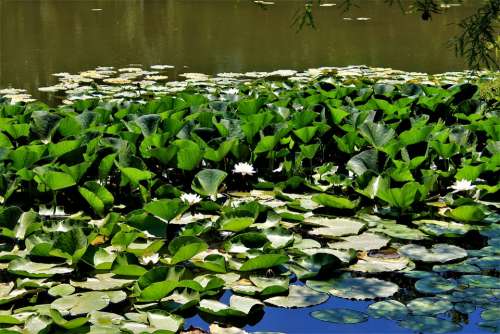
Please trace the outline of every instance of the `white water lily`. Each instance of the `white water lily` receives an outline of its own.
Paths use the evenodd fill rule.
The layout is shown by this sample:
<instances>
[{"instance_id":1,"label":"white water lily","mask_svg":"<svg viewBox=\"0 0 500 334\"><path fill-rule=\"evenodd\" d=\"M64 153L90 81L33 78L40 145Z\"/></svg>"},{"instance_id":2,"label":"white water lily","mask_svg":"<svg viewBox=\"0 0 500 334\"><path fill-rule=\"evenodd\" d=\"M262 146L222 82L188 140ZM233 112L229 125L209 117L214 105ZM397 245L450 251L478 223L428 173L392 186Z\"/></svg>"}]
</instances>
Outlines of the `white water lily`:
<instances>
[{"instance_id":1,"label":"white water lily","mask_svg":"<svg viewBox=\"0 0 500 334\"><path fill-rule=\"evenodd\" d=\"M199 195L191 193L185 193L180 196L180 198L181 200L188 203L189 205L193 205L201 201L201 197Z\"/></svg>"},{"instance_id":2,"label":"white water lily","mask_svg":"<svg viewBox=\"0 0 500 334\"><path fill-rule=\"evenodd\" d=\"M233 173L235 173L243 175L252 175L256 172L254 168L251 164L245 162L243 163L239 163L234 166Z\"/></svg>"},{"instance_id":3,"label":"white water lily","mask_svg":"<svg viewBox=\"0 0 500 334\"><path fill-rule=\"evenodd\" d=\"M461 179L463 180L458 180L452 185L449 188L454 190L453 193L457 192L464 191L474 190L476 187L469 180Z\"/></svg>"},{"instance_id":4,"label":"white water lily","mask_svg":"<svg viewBox=\"0 0 500 334\"><path fill-rule=\"evenodd\" d=\"M235 88L231 88L223 91L225 94L232 95L237 95L239 92L239 90Z\"/></svg>"},{"instance_id":5,"label":"white water lily","mask_svg":"<svg viewBox=\"0 0 500 334\"><path fill-rule=\"evenodd\" d=\"M141 256L139 259L139 263L143 265L146 265L150 263L152 264L156 264L159 260L159 255L158 253L154 253L154 254L146 256Z\"/></svg>"}]
</instances>

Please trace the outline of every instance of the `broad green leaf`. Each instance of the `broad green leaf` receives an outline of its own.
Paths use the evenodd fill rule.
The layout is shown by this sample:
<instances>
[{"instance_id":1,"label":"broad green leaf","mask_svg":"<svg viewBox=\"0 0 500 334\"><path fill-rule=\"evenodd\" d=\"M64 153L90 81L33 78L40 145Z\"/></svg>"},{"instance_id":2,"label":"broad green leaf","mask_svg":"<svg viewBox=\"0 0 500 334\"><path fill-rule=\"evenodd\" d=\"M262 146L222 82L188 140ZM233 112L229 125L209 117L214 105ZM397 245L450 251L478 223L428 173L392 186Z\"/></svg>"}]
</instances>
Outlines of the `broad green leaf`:
<instances>
[{"instance_id":1,"label":"broad green leaf","mask_svg":"<svg viewBox=\"0 0 500 334\"><path fill-rule=\"evenodd\" d=\"M221 184L227 176L226 172L216 169L204 169L196 174L192 182L191 187L193 190L201 195L208 196L215 196L218 192L218 190Z\"/></svg>"},{"instance_id":2,"label":"broad green leaf","mask_svg":"<svg viewBox=\"0 0 500 334\"><path fill-rule=\"evenodd\" d=\"M239 270L240 271L251 271L270 268L279 265L286 263L288 260L288 256L280 254L262 254L264 255L259 255L250 259L243 263Z\"/></svg>"}]
</instances>

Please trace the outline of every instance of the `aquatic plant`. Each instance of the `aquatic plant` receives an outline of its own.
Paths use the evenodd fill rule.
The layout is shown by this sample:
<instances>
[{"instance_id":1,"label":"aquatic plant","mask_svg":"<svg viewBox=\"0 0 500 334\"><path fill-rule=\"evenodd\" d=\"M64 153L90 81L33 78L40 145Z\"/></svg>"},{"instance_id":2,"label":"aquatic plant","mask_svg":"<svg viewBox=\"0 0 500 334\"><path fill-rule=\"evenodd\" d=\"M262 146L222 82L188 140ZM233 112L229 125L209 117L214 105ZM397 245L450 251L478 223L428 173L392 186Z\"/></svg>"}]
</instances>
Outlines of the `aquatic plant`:
<instances>
[{"instance_id":1,"label":"aquatic plant","mask_svg":"<svg viewBox=\"0 0 500 334\"><path fill-rule=\"evenodd\" d=\"M437 316L449 311L465 314L473 307L484 309L482 328L498 328L492 317L498 295L498 248L499 132L498 99L484 100L473 83L431 85L424 83L374 83L361 78L339 83L333 74L323 73L306 81L283 78L237 83L228 94L227 88L201 84L159 96L117 97L82 99L53 108L40 102L12 104L4 97L0 105L0 221L2 282L0 286L0 303L4 305L0 325L8 333L94 332L131 333L181 331L187 318L196 313L211 324L214 332L230 325L240 327L259 320L265 307L309 307L326 302L330 297L376 301L366 313L347 309L312 311L312 318L334 323L360 323L371 317L391 318L404 328L436 333L459 330L461 324ZM219 300L224 291L232 294L227 303Z\"/></svg>"}]
</instances>

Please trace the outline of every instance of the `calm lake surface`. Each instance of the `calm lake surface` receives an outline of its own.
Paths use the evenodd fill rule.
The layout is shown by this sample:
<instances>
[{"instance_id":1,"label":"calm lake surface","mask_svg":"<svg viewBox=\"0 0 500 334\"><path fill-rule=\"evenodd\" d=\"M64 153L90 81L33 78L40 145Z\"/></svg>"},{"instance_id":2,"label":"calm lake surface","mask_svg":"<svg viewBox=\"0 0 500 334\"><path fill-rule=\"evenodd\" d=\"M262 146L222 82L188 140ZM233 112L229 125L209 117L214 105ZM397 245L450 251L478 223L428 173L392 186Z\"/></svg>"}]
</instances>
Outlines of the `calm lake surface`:
<instances>
[{"instance_id":1,"label":"calm lake surface","mask_svg":"<svg viewBox=\"0 0 500 334\"><path fill-rule=\"evenodd\" d=\"M459 31L456 25L462 18L472 14L481 1L465 0L461 6L453 6L440 15L434 15L430 21L423 21L419 14L404 14L398 6L389 7L383 0L358 0L359 7L343 12L340 0L335 7L313 7L316 30L306 25L299 33L292 22L297 11L304 8L304 1L276 1L275 5L263 8L247 0L146 0L108 0L104 1L82 0L0 0L0 87L26 88L34 94L38 87L53 84L57 79L50 74L64 71L72 73L101 66L126 66L130 64L171 64L177 67L169 73L171 79L184 72L202 72L211 74L221 72L264 71L287 68L302 69L313 67L359 64L433 73L466 69L464 61L455 57L453 50L446 45L449 39ZM371 18L363 21L355 18Z\"/></svg>"}]
</instances>

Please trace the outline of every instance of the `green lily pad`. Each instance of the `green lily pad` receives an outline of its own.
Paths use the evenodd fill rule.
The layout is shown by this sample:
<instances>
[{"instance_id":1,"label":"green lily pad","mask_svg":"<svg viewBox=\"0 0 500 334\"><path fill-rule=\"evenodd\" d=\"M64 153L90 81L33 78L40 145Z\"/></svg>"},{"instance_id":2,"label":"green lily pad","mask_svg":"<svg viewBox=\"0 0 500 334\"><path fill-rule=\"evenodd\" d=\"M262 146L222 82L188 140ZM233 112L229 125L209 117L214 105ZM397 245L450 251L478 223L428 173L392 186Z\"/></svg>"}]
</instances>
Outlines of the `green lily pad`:
<instances>
[{"instance_id":1,"label":"green lily pad","mask_svg":"<svg viewBox=\"0 0 500 334\"><path fill-rule=\"evenodd\" d=\"M12 301L23 297L27 292L27 290L23 289L14 289L14 284L13 282L10 282L6 283L0 283L0 305L8 303Z\"/></svg>"},{"instance_id":2,"label":"green lily pad","mask_svg":"<svg viewBox=\"0 0 500 334\"><path fill-rule=\"evenodd\" d=\"M339 209L353 209L357 207L358 203L357 201L352 201L347 198L333 195L325 194L317 194L312 196L312 200L317 203L329 207Z\"/></svg>"},{"instance_id":3,"label":"green lily pad","mask_svg":"<svg viewBox=\"0 0 500 334\"><path fill-rule=\"evenodd\" d=\"M231 295L229 306L220 302L216 300L203 299L200 303L198 308L203 312L211 314L216 316L223 317L243 317L247 316L254 308L263 306L262 302L256 299L235 295Z\"/></svg>"},{"instance_id":4,"label":"green lily pad","mask_svg":"<svg viewBox=\"0 0 500 334\"><path fill-rule=\"evenodd\" d=\"M398 249L399 253L408 257L414 260L425 262L438 262L443 263L464 258L467 257L467 252L463 249L459 247L453 245L443 244L437 244L433 245L429 250L423 246L412 244L408 244Z\"/></svg>"},{"instance_id":5,"label":"green lily pad","mask_svg":"<svg viewBox=\"0 0 500 334\"><path fill-rule=\"evenodd\" d=\"M50 312L50 315L55 323L59 326L66 329L70 330L71 329L75 329L81 327L88 322L88 318L84 317L76 318L69 320L64 319L62 315L56 310L52 309Z\"/></svg>"},{"instance_id":6,"label":"green lily pad","mask_svg":"<svg viewBox=\"0 0 500 334\"><path fill-rule=\"evenodd\" d=\"M335 323L346 324L354 324L364 322L368 320L368 316L365 313L353 310L342 308L338 308L334 309L330 309L322 310L315 311L310 313L313 318L323 321Z\"/></svg>"},{"instance_id":7,"label":"green lily pad","mask_svg":"<svg viewBox=\"0 0 500 334\"><path fill-rule=\"evenodd\" d=\"M87 278L86 281L80 282L71 280L70 283L72 286L84 289L100 291L121 289L122 288L132 284L135 280L125 279L119 279L114 277L115 275L111 273L104 274L97 274L93 277Z\"/></svg>"},{"instance_id":8,"label":"green lily pad","mask_svg":"<svg viewBox=\"0 0 500 334\"><path fill-rule=\"evenodd\" d=\"M483 320L490 321L499 320L500 308L500 306L493 306L487 308L483 311L481 313L481 317Z\"/></svg>"},{"instance_id":9,"label":"green lily pad","mask_svg":"<svg viewBox=\"0 0 500 334\"><path fill-rule=\"evenodd\" d=\"M60 284L51 288L47 291L49 295L56 297L60 296L64 296L73 294L75 292L75 288L72 285L68 284Z\"/></svg>"},{"instance_id":10,"label":"green lily pad","mask_svg":"<svg viewBox=\"0 0 500 334\"><path fill-rule=\"evenodd\" d=\"M352 277L349 275L345 274L340 277L326 281L320 281L308 280L306 283L307 286L317 291L326 292L338 297L349 299L363 300L367 299L384 298L394 295L399 289L398 285L394 283L374 278Z\"/></svg>"},{"instance_id":11,"label":"green lily pad","mask_svg":"<svg viewBox=\"0 0 500 334\"><path fill-rule=\"evenodd\" d=\"M288 260L288 256L280 254L263 254L250 259L243 263L239 269L241 271L251 271L270 268L278 265L286 263Z\"/></svg>"},{"instance_id":12,"label":"green lily pad","mask_svg":"<svg viewBox=\"0 0 500 334\"><path fill-rule=\"evenodd\" d=\"M359 220L344 218L339 218L331 219L320 217L316 217L312 216L314 217L309 217L306 221L314 225L321 226L313 228L313 229L308 233L312 235L333 238L355 234L358 234L361 229L366 225Z\"/></svg>"},{"instance_id":13,"label":"green lily pad","mask_svg":"<svg viewBox=\"0 0 500 334\"><path fill-rule=\"evenodd\" d=\"M110 291L106 292L96 291L79 293L61 297L62 298L57 299L51 303L51 308L57 310L63 314L69 314L73 316L89 313L93 311L98 311L106 307L111 303L117 303L123 300L127 297L126 293L122 291Z\"/></svg>"},{"instance_id":14,"label":"green lily pad","mask_svg":"<svg viewBox=\"0 0 500 334\"><path fill-rule=\"evenodd\" d=\"M110 326L119 325L125 318L122 316L114 313L98 311L93 311L89 313L89 322L95 325L104 326Z\"/></svg>"},{"instance_id":15,"label":"green lily pad","mask_svg":"<svg viewBox=\"0 0 500 334\"><path fill-rule=\"evenodd\" d=\"M354 236L350 236L341 238L341 241L328 243L328 246L335 249L348 249L363 250L365 251L379 249L385 246L389 243L390 239L375 233L366 232L359 235Z\"/></svg>"},{"instance_id":16,"label":"green lily pad","mask_svg":"<svg viewBox=\"0 0 500 334\"><path fill-rule=\"evenodd\" d=\"M403 320L398 323L401 327L417 332L438 334L442 333L457 332L461 330L461 326L451 321L433 317L425 316L410 316Z\"/></svg>"},{"instance_id":17,"label":"green lily pad","mask_svg":"<svg viewBox=\"0 0 500 334\"><path fill-rule=\"evenodd\" d=\"M423 298L418 298L411 301L407 304L408 309L410 310L412 314L417 315L434 315L447 312L453 308L453 304L446 300L436 297L421 297Z\"/></svg>"},{"instance_id":18,"label":"green lily pad","mask_svg":"<svg viewBox=\"0 0 500 334\"><path fill-rule=\"evenodd\" d=\"M483 270L497 270L500 266L500 256L487 256L480 258L471 260L470 262Z\"/></svg>"},{"instance_id":19,"label":"green lily pad","mask_svg":"<svg viewBox=\"0 0 500 334\"><path fill-rule=\"evenodd\" d=\"M484 288L491 289L495 289L499 287L500 285L500 278L491 276L481 275L464 275L459 279L459 283L470 287Z\"/></svg>"},{"instance_id":20,"label":"green lily pad","mask_svg":"<svg viewBox=\"0 0 500 334\"><path fill-rule=\"evenodd\" d=\"M446 292L454 289L458 286L455 281L451 279L447 279L437 276L435 277L430 277L421 279L416 282L415 285L416 290L423 293L432 294L436 294Z\"/></svg>"},{"instance_id":21,"label":"green lily pad","mask_svg":"<svg viewBox=\"0 0 500 334\"><path fill-rule=\"evenodd\" d=\"M259 293L263 297L282 293L287 291L289 286L289 279L286 277L273 277L253 276L248 277L252 283L260 290Z\"/></svg>"},{"instance_id":22,"label":"green lily pad","mask_svg":"<svg viewBox=\"0 0 500 334\"><path fill-rule=\"evenodd\" d=\"M7 270L11 273L22 276L38 278L51 277L58 274L66 274L71 272L74 270L71 268L62 266L57 264L41 263L37 263L30 261L26 259L17 259L10 262Z\"/></svg>"},{"instance_id":23,"label":"green lily pad","mask_svg":"<svg viewBox=\"0 0 500 334\"><path fill-rule=\"evenodd\" d=\"M478 326L485 330L495 333L498 333L500 330L500 320L492 320L490 321L482 321L478 322Z\"/></svg>"},{"instance_id":24,"label":"green lily pad","mask_svg":"<svg viewBox=\"0 0 500 334\"><path fill-rule=\"evenodd\" d=\"M272 305L287 308L294 308L307 307L316 305L321 304L327 301L329 297L327 294L321 293L313 290L305 286L290 285L289 292L287 296L279 296L268 298L264 302Z\"/></svg>"},{"instance_id":25,"label":"green lily pad","mask_svg":"<svg viewBox=\"0 0 500 334\"><path fill-rule=\"evenodd\" d=\"M363 253L360 255L358 255L358 261L354 264L348 267L348 270L362 272L376 273L385 272L389 272L403 270L413 263L407 258L403 256L389 256L385 257L383 253L377 254L378 253L371 254Z\"/></svg>"},{"instance_id":26,"label":"green lily pad","mask_svg":"<svg viewBox=\"0 0 500 334\"><path fill-rule=\"evenodd\" d=\"M170 262L172 264L176 264L190 259L197 254L204 251L208 248L208 244L201 239L197 237L191 236L180 236L175 238L169 243L168 247L169 251L172 255Z\"/></svg>"},{"instance_id":27,"label":"green lily pad","mask_svg":"<svg viewBox=\"0 0 500 334\"><path fill-rule=\"evenodd\" d=\"M421 220L412 222L417 225L418 225L419 229L424 232L432 236L437 236L456 237L464 235L472 229L470 225L453 222L448 222L436 220Z\"/></svg>"},{"instance_id":28,"label":"green lily pad","mask_svg":"<svg viewBox=\"0 0 500 334\"><path fill-rule=\"evenodd\" d=\"M432 271L441 273L444 272L448 272L469 273L476 273L480 272L480 268L472 264L466 263L466 261L463 262L451 264L435 265L432 267Z\"/></svg>"},{"instance_id":29,"label":"green lily pad","mask_svg":"<svg viewBox=\"0 0 500 334\"><path fill-rule=\"evenodd\" d=\"M404 225L393 223L383 223L385 224L380 224L376 227L369 230L371 232L375 232L384 234L393 238L407 240L423 240L427 238L427 235L420 230L411 228Z\"/></svg>"},{"instance_id":30,"label":"green lily pad","mask_svg":"<svg viewBox=\"0 0 500 334\"><path fill-rule=\"evenodd\" d=\"M368 313L371 317L376 318L384 318L392 320L401 320L405 318L408 314L408 310L406 306L402 303L398 301L389 299L389 300L382 301L369 305L368 309Z\"/></svg>"}]
</instances>

